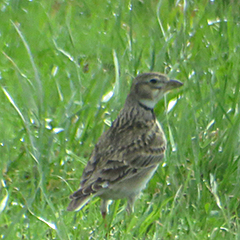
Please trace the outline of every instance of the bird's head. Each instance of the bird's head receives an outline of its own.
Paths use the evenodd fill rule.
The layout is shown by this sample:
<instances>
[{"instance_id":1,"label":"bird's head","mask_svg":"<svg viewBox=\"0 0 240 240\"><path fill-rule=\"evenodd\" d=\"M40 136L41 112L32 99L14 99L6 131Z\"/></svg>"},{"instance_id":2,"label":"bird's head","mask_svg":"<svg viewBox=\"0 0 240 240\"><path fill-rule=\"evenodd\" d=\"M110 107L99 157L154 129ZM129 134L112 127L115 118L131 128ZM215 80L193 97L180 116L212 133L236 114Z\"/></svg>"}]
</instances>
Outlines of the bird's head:
<instances>
[{"instance_id":1,"label":"bird's head","mask_svg":"<svg viewBox=\"0 0 240 240\"><path fill-rule=\"evenodd\" d=\"M165 75L161 73L151 72L153 73L144 73L137 76L133 81L131 88L131 92L140 103L149 108L154 108L155 104L164 96L164 94L171 90L175 88L182 87L183 83L179 81L170 79Z\"/></svg>"}]
</instances>

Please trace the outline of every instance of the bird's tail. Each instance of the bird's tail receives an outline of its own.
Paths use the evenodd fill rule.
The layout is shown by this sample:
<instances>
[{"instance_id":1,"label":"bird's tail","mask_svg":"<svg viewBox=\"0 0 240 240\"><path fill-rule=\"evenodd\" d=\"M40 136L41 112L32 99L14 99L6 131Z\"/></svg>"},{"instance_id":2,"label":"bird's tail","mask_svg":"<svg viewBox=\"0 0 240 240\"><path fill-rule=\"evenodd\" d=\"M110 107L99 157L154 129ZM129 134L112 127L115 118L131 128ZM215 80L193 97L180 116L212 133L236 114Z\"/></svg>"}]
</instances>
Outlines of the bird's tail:
<instances>
[{"instance_id":1,"label":"bird's tail","mask_svg":"<svg viewBox=\"0 0 240 240\"><path fill-rule=\"evenodd\" d=\"M89 201L94 195L92 194L84 195L81 190L79 190L77 191L70 196L70 199L72 199L70 203L67 208L67 211L78 211L82 209Z\"/></svg>"}]
</instances>

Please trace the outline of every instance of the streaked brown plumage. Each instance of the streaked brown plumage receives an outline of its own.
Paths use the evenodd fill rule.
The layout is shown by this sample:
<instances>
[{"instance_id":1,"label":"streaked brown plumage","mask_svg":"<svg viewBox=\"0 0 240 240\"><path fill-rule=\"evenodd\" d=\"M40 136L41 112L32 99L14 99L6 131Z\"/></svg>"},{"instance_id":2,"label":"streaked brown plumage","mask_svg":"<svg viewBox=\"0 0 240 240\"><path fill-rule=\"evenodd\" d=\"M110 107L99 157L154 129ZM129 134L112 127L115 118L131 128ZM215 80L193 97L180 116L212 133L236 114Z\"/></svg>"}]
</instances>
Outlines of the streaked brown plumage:
<instances>
[{"instance_id":1,"label":"streaked brown plumage","mask_svg":"<svg viewBox=\"0 0 240 240\"><path fill-rule=\"evenodd\" d=\"M108 210L109 200L128 198L128 203L127 210L132 213L134 203L140 192L144 189L156 170L164 155L166 147L166 141L164 133L154 114L153 109L156 103L162 98L165 93L174 88L178 88L184 84L175 80L169 80L166 75L159 73L143 73L134 79L132 85L131 90L126 100L124 107L112 125L100 138L94 149L89 161L83 172L79 190L70 195L71 201L67 209L68 211L79 210L94 196L98 196L102 199L101 210L103 216L105 216Z\"/></svg>"}]
</instances>

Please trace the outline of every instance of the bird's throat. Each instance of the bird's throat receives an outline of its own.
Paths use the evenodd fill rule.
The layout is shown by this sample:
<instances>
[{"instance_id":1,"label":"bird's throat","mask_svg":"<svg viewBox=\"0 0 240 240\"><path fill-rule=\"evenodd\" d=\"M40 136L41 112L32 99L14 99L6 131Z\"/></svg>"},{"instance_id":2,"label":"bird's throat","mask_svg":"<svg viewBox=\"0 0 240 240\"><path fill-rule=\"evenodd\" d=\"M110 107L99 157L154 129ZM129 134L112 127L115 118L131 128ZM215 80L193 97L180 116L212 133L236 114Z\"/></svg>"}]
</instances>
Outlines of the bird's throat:
<instances>
[{"instance_id":1,"label":"bird's throat","mask_svg":"<svg viewBox=\"0 0 240 240\"><path fill-rule=\"evenodd\" d=\"M149 99L141 99L140 98L139 103L147 108L152 109L153 109L156 104L156 101Z\"/></svg>"}]
</instances>

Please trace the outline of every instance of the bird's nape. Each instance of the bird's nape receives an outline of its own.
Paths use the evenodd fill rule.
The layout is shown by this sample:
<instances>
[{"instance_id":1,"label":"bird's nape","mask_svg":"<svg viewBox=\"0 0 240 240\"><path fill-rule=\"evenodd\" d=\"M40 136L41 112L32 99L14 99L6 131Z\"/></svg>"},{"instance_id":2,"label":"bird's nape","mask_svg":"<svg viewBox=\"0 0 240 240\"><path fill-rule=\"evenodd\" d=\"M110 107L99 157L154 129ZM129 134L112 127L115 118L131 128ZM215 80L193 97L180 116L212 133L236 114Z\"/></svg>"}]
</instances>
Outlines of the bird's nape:
<instances>
[{"instance_id":1,"label":"bird's nape","mask_svg":"<svg viewBox=\"0 0 240 240\"><path fill-rule=\"evenodd\" d=\"M170 80L166 75L159 73L145 73L137 76L133 81L131 89L123 108L108 130L100 137L88 162L83 172L80 189L71 195L71 201L67 209L69 211L77 211L83 208L92 198L96 196L100 197L102 201L100 209L103 217L105 217L108 211L108 207L111 200L122 199L127 198L128 202L126 210L130 213L134 211L134 204L140 193L145 187L154 174L164 156L167 142L161 126L157 120L153 110L154 107L164 94L170 90L180 87L183 85L180 81L174 80Z\"/></svg>"}]
</instances>

